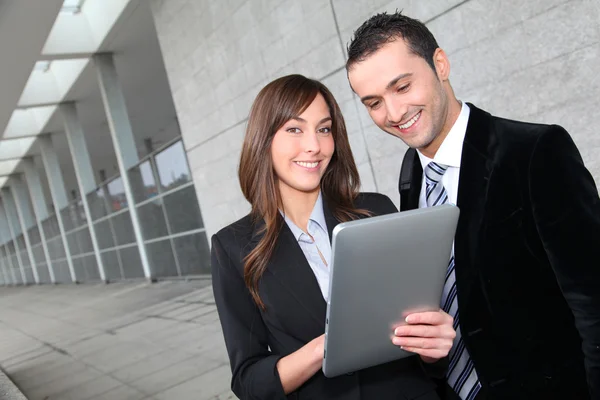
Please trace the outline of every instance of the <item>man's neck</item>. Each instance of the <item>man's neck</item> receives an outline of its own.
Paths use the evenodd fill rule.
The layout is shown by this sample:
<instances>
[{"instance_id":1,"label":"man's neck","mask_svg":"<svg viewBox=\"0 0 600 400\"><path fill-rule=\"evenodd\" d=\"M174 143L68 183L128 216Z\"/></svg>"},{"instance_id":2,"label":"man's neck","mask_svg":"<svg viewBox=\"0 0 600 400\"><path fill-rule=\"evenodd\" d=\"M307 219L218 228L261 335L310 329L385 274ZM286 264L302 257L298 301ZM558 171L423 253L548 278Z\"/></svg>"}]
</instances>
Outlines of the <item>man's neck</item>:
<instances>
[{"instance_id":1,"label":"man's neck","mask_svg":"<svg viewBox=\"0 0 600 400\"><path fill-rule=\"evenodd\" d=\"M462 107L462 103L453 96L452 97L448 109L448 114L443 127L441 131L432 142L428 145L417 150L430 159L434 159L435 155L448 135L460 115Z\"/></svg>"}]
</instances>

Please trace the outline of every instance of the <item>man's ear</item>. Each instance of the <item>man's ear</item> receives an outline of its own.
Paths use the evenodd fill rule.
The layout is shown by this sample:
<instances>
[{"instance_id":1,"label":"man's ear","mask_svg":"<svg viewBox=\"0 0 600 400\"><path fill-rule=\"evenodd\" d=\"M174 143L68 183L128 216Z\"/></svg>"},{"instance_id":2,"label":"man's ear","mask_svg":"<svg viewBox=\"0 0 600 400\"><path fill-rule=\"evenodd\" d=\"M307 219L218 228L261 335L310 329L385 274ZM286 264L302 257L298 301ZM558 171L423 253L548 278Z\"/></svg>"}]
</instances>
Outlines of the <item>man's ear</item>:
<instances>
[{"instance_id":1,"label":"man's ear","mask_svg":"<svg viewBox=\"0 0 600 400\"><path fill-rule=\"evenodd\" d=\"M441 82L449 80L450 70L450 63L448 58L446 54L443 49L437 48L433 56L433 60L436 70L436 72Z\"/></svg>"}]
</instances>

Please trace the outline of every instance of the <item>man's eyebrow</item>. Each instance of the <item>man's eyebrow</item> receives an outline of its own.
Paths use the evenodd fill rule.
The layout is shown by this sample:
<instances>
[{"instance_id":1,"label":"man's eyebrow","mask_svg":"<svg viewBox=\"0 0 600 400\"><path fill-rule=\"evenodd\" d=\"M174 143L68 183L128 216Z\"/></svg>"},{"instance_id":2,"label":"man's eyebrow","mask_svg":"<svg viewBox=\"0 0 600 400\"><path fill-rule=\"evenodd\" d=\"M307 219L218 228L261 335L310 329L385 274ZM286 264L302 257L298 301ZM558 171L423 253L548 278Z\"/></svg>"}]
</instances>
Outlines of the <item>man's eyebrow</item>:
<instances>
[{"instance_id":1,"label":"man's eyebrow","mask_svg":"<svg viewBox=\"0 0 600 400\"><path fill-rule=\"evenodd\" d=\"M388 90L397 84L397 82L405 78L409 77L413 75L412 73L405 73L399 75L390 81L386 87L386 90Z\"/></svg>"},{"instance_id":2,"label":"man's eyebrow","mask_svg":"<svg viewBox=\"0 0 600 400\"><path fill-rule=\"evenodd\" d=\"M388 90L397 84L400 80L404 79L413 75L412 73L404 73L399 75L394 78L387 84L386 89L387 90ZM361 102L363 103L369 100L379 97L380 96L372 95L368 95L361 98Z\"/></svg>"}]
</instances>

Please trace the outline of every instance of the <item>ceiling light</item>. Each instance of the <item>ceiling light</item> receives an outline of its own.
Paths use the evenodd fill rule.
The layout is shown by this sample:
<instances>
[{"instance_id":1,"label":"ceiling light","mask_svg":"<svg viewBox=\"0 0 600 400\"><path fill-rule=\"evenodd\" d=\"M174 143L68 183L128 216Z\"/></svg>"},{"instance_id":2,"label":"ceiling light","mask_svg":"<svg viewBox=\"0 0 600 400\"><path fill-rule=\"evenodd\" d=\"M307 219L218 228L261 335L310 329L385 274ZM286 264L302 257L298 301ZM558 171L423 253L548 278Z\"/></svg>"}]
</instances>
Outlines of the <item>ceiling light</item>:
<instances>
[{"instance_id":1,"label":"ceiling light","mask_svg":"<svg viewBox=\"0 0 600 400\"><path fill-rule=\"evenodd\" d=\"M34 66L34 71L36 71L47 72L50 68L51 61L47 61L43 60L44 61L37 61Z\"/></svg>"},{"instance_id":2,"label":"ceiling light","mask_svg":"<svg viewBox=\"0 0 600 400\"><path fill-rule=\"evenodd\" d=\"M83 4L85 0L65 0L62 7L60 11L63 13L77 14L82 11L81 10Z\"/></svg>"}]
</instances>

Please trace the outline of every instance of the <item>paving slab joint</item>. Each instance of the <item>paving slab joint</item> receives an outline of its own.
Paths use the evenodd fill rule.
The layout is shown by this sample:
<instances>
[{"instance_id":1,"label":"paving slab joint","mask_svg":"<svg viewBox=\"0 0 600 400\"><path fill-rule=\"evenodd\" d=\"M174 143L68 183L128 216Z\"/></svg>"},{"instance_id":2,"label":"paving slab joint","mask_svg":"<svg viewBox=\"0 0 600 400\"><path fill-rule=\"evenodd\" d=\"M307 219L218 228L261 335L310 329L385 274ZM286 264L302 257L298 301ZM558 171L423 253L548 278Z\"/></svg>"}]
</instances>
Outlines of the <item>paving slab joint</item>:
<instances>
[{"instance_id":1,"label":"paving slab joint","mask_svg":"<svg viewBox=\"0 0 600 400\"><path fill-rule=\"evenodd\" d=\"M0 400L27 400L27 398L14 382L11 380L2 368L0 368Z\"/></svg>"}]
</instances>

